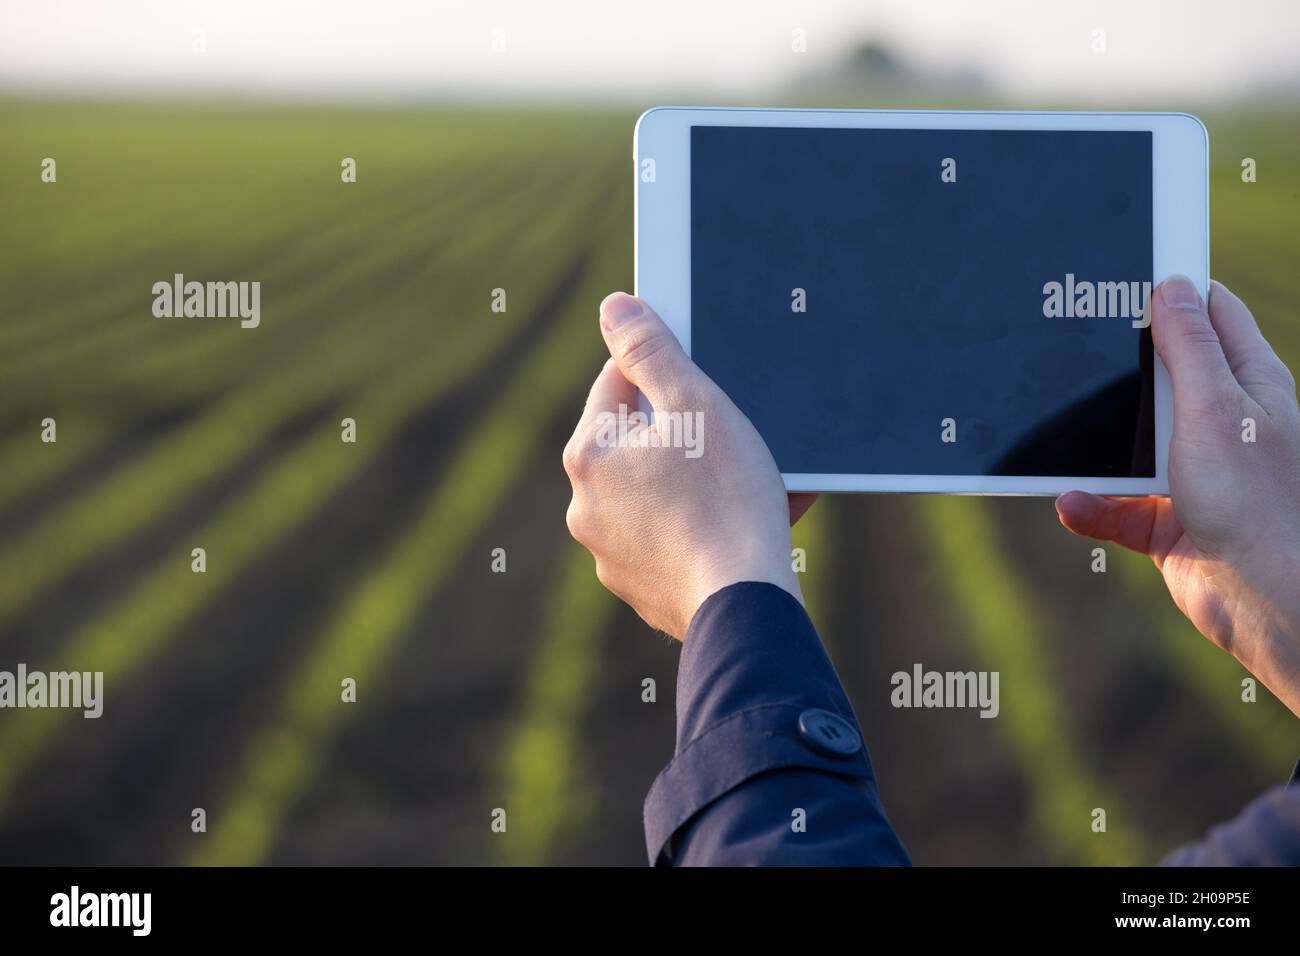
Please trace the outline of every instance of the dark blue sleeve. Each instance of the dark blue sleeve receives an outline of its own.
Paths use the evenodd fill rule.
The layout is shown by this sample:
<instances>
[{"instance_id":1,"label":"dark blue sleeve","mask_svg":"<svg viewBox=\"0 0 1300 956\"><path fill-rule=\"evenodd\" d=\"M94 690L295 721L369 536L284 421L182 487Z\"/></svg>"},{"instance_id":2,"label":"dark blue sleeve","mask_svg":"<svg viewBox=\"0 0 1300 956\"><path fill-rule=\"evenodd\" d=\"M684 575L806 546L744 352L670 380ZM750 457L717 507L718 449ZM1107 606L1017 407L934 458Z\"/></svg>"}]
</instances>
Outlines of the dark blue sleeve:
<instances>
[{"instance_id":1,"label":"dark blue sleeve","mask_svg":"<svg viewBox=\"0 0 1300 956\"><path fill-rule=\"evenodd\" d=\"M905 865L911 862L884 814L858 724L840 682L803 607L789 593L771 584L741 583L716 592L698 610L684 640L677 687L677 737L675 757L654 782L644 804L647 847L651 863L685 865Z\"/></svg>"},{"instance_id":2,"label":"dark blue sleeve","mask_svg":"<svg viewBox=\"0 0 1300 956\"><path fill-rule=\"evenodd\" d=\"M1203 840L1180 848L1163 861L1163 865L1174 866L1300 866L1300 761L1289 784L1273 788L1246 806L1235 819L1210 830Z\"/></svg>"}]
</instances>

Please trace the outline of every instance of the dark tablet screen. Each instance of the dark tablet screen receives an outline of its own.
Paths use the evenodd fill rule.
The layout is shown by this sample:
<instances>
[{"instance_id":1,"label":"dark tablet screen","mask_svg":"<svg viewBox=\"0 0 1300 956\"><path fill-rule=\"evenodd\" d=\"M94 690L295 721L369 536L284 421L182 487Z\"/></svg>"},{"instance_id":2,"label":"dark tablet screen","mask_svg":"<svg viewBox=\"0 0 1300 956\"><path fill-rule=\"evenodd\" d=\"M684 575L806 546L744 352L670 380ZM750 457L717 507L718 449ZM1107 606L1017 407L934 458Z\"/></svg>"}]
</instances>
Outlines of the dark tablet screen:
<instances>
[{"instance_id":1,"label":"dark tablet screen","mask_svg":"<svg viewBox=\"0 0 1300 956\"><path fill-rule=\"evenodd\" d=\"M1155 474L1152 346L1142 315L1153 274L1152 139L1150 132L827 129L696 126L691 131L692 351L695 359L753 421L785 473L1121 477L1151 477Z\"/></svg>"}]
</instances>

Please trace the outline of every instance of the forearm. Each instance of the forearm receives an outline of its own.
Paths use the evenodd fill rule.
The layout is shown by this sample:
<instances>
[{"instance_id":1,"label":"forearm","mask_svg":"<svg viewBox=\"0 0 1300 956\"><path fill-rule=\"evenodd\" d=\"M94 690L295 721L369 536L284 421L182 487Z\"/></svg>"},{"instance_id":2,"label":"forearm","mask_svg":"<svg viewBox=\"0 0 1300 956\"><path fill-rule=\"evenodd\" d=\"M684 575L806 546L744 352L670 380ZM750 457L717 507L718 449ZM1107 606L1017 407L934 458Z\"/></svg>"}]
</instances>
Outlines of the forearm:
<instances>
[{"instance_id":1,"label":"forearm","mask_svg":"<svg viewBox=\"0 0 1300 956\"><path fill-rule=\"evenodd\" d=\"M1277 622L1257 659L1248 667L1270 691L1290 709L1295 716L1300 717L1300 616L1291 616ZM1300 609L1296 609L1295 615L1300 615Z\"/></svg>"},{"instance_id":2,"label":"forearm","mask_svg":"<svg viewBox=\"0 0 1300 956\"><path fill-rule=\"evenodd\" d=\"M1231 586L1238 596L1227 615L1231 622L1226 641L1227 648L1239 662L1295 714L1300 717L1300 561L1288 551L1285 555L1271 557L1261 570L1251 573L1248 580L1235 582Z\"/></svg>"}]
</instances>

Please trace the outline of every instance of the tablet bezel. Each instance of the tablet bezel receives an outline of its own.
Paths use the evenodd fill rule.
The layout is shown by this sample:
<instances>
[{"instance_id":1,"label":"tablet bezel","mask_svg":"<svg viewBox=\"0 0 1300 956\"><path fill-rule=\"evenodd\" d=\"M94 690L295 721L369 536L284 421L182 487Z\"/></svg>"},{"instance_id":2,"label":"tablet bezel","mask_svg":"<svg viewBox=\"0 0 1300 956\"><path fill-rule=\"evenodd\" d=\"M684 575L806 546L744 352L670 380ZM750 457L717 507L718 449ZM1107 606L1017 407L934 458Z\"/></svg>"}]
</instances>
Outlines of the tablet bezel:
<instances>
[{"instance_id":1,"label":"tablet bezel","mask_svg":"<svg viewBox=\"0 0 1300 956\"><path fill-rule=\"evenodd\" d=\"M692 126L801 127L1016 130L1139 130L1152 132L1153 186L1153 264L1156 283L1178 272L1189 277L1206 298L1209 280L1208 134L1201 120L1187 113L776 109L658 107L641 114L634 133L635 256L635 292L664 318L689 355L691 351L690 242L690 131ZM782 473L790 491L859 492L914 492L1031 495L1056 495L1073 489L1112 495L1168 495L1168 452L1172 426L1172 392L1168 372L1157 354L1154 371L1156 477L1126 477L832 474ZM644 159L654 160L653 181L641 174Z\"/></svg>"}]
</instances>

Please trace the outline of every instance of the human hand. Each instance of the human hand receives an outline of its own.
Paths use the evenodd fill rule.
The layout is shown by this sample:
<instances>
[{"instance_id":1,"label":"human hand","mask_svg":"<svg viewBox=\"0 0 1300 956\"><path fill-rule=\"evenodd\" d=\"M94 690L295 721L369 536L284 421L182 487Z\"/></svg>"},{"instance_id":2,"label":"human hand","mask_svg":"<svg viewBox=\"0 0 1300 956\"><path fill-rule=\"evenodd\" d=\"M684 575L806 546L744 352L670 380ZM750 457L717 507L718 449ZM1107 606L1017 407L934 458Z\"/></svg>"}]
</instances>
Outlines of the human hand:
<instances>
[{"instance_id":1,"label":"human hand","mask_svg":"<svg viewBox=\"0 0 1300 956\"><path fill-rule=\"evenodd\" d=\"M810 507L814 495L787 496L778 468L760 435L730 399L690 360L663 321L638 298L615 292L602 302L600 327L611 356L592 386L582 417L562 456L574 491L566 518L571 535L592 552L601 584L632 606L647 623L681 640L700 604L718 589L746 580L773 583L803 601L792 565L790 525ZM615 433L620 414L631 417L637 410L636 389L644 393L657 413L654 424L630 422L625 437ZM683 436L693 437L697 448L681 447ZM693 430L679 428L689 415Z\"/></svg>"},{"instance_id":2,"label":"human hand","mask_svg":"<svg viewBox=\"0 0 1300 956\"><path fill-rule=\"evenodd\" d=\"M1245 304L1219 283L1211 284L1208 311L1189 279L1172 276L1151 296L1153 342L1169 371L1173 383L1174 417L1169 456L1170 498L1108 498L1072 491L1056 501L1061 523L1074 533L1113 542L1152 557L1178 607L1205 637L1233 655L1295 713L1300 716L1300 419L1294 378L1263 337ZM1243 441L1247 419L1254 419L1255 442Z\"/></svg>"}]
</instances>

